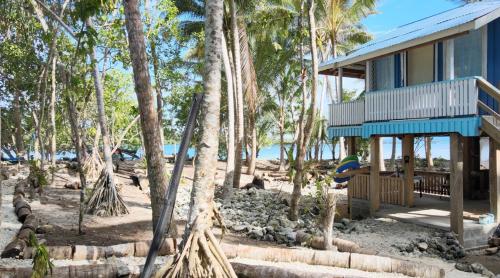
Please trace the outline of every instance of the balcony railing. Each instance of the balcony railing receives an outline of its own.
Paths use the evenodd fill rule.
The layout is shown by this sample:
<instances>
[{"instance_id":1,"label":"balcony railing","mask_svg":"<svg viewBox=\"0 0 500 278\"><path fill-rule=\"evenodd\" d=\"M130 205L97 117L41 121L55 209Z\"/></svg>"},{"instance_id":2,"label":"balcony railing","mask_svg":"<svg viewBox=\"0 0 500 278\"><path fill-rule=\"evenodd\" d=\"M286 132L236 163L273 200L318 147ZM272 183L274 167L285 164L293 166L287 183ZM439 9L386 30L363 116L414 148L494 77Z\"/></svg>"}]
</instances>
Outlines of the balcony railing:
<instances>
[{"instance_id":1,"label":"balcony railing","mask_svg":"<svg viewBox=\"0 0 500 278\"><path fill-rule=\"evenodd\" d=\"M365 116L365 104L364 100L356 100L358 101L347 102L336 104L330 104L330 125L334 126L355 125L360 125L364 122Z\"/></svg>"},{"instance_id":2,"label":"balcony railing","mask_svg":"<svg viewBox=\"0 0 500 278\"><path fill-rule=\"evenodd\" d=\"M468 78L424 84L387 90L370 92L366 94L365 100L336 104L330 106L330 126L336 126L359 125L365 122L370 122L396 120L411 119L433 118L452 117L470 115L474 115L478 113L478 91L479 93L478 80L475 76Z\"/></svg>"}]
</instances>

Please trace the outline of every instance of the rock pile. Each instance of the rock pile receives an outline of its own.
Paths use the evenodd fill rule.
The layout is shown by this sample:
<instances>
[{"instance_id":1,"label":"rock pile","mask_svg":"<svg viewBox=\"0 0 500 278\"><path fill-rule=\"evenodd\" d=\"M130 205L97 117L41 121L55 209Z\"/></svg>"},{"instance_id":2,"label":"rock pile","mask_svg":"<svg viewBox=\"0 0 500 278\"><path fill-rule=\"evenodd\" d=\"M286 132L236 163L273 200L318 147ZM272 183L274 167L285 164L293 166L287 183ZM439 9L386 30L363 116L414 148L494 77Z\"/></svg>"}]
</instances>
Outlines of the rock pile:
<instances>
[{"instance_id":1,"label":"rock pile","mask_svg":"<svg viewBox=\"0 0 500 278\"><path fill-rule=\"evenodd\" d=\"M438 233L435 234L436 236L429 238L418 238L412 241L406 246L398 246L399 252L413 254L418 253L422 253L439 257L443 258L447 260L456 260L465 257L465 251L463 247L462 247L454 234L450 232L442 234Z\"/></svg>"},{"instance_id":2,"label":"rock pile","mask_svg":"<svg viewBox=\"0 0 500 278\"><path fill-rule=\"evenodd\" d=\"M229 201L223 203L220 199L217 204L225 222L226 227L235 232L247 234L250 238L267 241L275 241L280 244L285 244L292 245L295 241L295 231L300 229L312 234L318 233L315 222L316 220L314 213L301 213L299 221L291 221L287 219L287 216L289 208L283 195L279 193L251 188L248 190L236 190ZM304 202L309 197L304 197Z\"/></svg>"}]
</instances>

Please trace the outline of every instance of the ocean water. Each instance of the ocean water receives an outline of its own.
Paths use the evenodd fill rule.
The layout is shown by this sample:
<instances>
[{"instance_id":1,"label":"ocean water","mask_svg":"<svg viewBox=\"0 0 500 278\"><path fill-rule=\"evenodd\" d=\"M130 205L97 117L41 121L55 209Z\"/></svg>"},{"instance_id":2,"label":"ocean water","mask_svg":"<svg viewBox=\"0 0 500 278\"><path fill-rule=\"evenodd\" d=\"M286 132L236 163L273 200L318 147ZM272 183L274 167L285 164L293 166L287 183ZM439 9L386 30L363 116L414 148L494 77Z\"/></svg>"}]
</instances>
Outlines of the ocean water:
<instances>
[{"instance_id":1,"label":"ocean water","mask_svg":"<svg viewBox=\"0 0 500 278\"><path fill-rule=\"evenodd\" d=\"M450 159L450 142L449 137L433 137L431 148L432 150L432 156L435 158L439 158ZM270 146L263 147L259 152L258 159L279 159L280 151L278 143ZM383 138L383 155L385 159L389 159L391 157L392 145L392 138L388 137ZM421 140L415 140L414 150L416 158L425 158L425 153L424 142ZM489 149L488 146L488 140L481 140L481 161L487 161ZM176 154L179 149L179 144L168 144L164 146L164 154L169 155ZM332 159L332 146L326 143L323 147L323 159ZM402 149L402 142L398 138L396 141L396 158L401 157ZM57 155L58 158L66 157L71 158L75 156L73 152L62 152ZM195 148L192 147L188 149L188 156L193 157L195 153ZM336 154L338 157L339 150L338 146L336 146ZM138 150L138 155L142 155L142 150ZM286 148L290 147L288 144Z\"/></svg>"}]
</instances>

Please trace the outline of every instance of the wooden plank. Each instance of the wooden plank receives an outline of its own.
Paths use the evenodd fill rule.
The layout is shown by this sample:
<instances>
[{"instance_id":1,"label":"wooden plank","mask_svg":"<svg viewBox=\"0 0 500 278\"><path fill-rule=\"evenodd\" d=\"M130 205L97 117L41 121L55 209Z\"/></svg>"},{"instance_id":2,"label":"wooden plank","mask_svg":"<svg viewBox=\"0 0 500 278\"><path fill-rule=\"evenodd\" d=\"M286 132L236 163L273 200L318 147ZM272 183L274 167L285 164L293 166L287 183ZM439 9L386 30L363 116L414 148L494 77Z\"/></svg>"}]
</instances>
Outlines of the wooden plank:
<instances>
[{"instance_id":1,"label":"wooden plank","mask_svg":"<svg viewBox=\"0 0 500 278\"><path fill-rule=\"evenodd\" d=\"M490 190L489 188L490 196L490 210L495 216L495 222L498 223L500 222L500 144L496 141L490 139L489 166L490 170L489 171L489 182Z\"/></svg>"},{"instance_id":2,"label":"wooden plank","mask_svg":"<svg viewBox=\"0 0 500 278\"><path fill-rule=\"evenodd\" d=\"M404 135L403 140L403 144L402 148L404 165L403 163L404 179L404 184L403 188L404 194L403 193L404 199L403 204L409 207L412 207L414 203L413 192L414 167L414 135Z\"/></svg>"},{"instance_id":3,"label":"wooden plank","mask_svg":"<svg viewBox=\"0 0 500 278\"><path fill-rule=\"evenodd\" d=\"M490 138L494 139L498 143L500 143L500 131L496 125L494 123L495 119L491 116L483 116L482 118L481 125L481 129L490 136Z\"/></svg>"},{"instance_id":4,"label":"wooden plank","mask_svg":"<svg viewBox=\"0 0 500 278\"><path fill-rule=\"evenodd\" d=\"M370 142L370 157L371 161L370 174L370 184L369 188L370 196L370 214L373 215L379 209L380 205L380 159L381 155L380 148L380 141L381 141L379 136L373 136Z\"/></svg>"},{"instance_id":5,"label":"wooden plank","mask_svg":"<svg viewBox=\"0 0 500 278\"><path fill-rule=\"evenodd\" d=\"M462 136L456 133L450 134L450 181L451 179L450 188L450 222L451 230L458 235L459 240L463 245L463 235L464 231L463 222L463 141Z\"/></svg>"},{"instance_id":6,"label":"wooden plank","mask_svg":"<svg viewBox=\"0 0 500 278\"><path fill-rule=\"evenodd\" d=\"M498 102L500 103L500 90L490 83L483 78L481 77L477 77L477 83L480 88L485 92L492 97Z\"/></svg>"}]
</instances>

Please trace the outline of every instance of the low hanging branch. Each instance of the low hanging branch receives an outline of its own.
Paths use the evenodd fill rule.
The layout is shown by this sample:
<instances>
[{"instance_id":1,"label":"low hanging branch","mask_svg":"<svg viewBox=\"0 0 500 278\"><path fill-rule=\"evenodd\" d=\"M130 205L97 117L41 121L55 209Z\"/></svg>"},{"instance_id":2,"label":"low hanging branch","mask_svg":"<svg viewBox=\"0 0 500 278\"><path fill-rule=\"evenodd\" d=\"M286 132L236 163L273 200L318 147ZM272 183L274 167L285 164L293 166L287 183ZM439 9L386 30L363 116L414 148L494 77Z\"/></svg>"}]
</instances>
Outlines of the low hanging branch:
<instances>
[{"instance_id":1,"label":"low hanging branch","mask_svg":"<svg viewBox=\"0 0 500 278\"><path fill-rule=\"evenodd\" d=\"M98 179L94 185L94 188L87 206L87 211L88 213L100 216L116 216L129 213L127 209L123 200L119 195L115 186L110 186L108 172L104 169L103 169Z\"/></svg>"}]
</instances>

